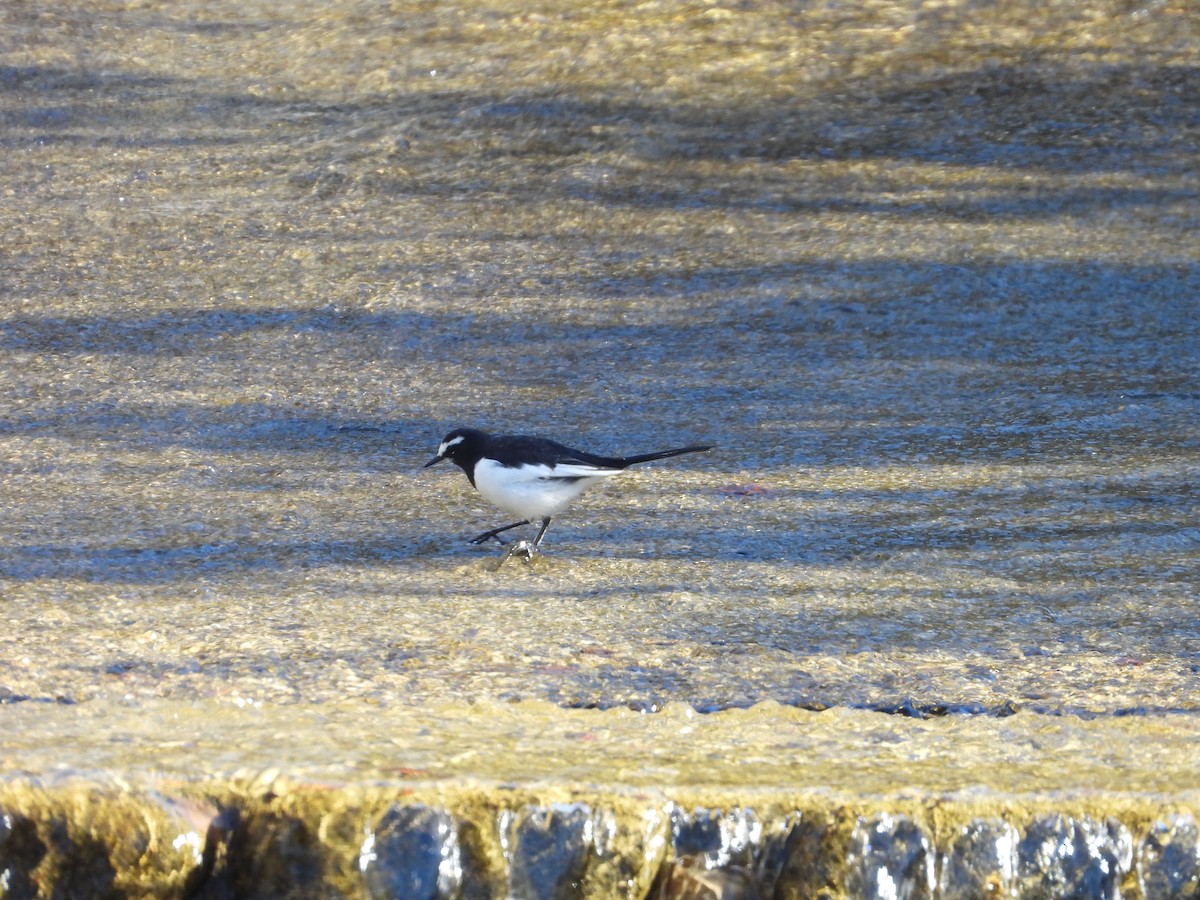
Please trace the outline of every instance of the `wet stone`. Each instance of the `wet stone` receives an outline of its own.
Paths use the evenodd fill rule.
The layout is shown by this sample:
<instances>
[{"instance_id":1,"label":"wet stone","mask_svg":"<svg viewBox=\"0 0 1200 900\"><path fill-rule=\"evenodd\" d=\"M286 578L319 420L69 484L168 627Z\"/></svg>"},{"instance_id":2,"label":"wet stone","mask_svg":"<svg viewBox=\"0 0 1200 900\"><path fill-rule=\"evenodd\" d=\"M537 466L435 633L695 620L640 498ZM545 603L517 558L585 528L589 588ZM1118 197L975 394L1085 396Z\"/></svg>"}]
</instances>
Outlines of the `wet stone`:
<instances>
[{"instance_id":1,"label":"wet stone","mask_svg":"<svg viewBox=\"0 0 1200 900\"><path fill-rule=\"evenodd\" d=\"M1030 900L1040 900L1065 896L1103 900L1117 900L1120 896L1120 884L1132 861L1132 841L1126 828L1112 818L1102 823L1085 817L1078 819L1059 814L1039 817L1030 824L1018 846L1018 885L1020 897Z\"/></svg>"},{"instance_id":2,"label":"wet stone","mask_svg":"<svg viewBox=\"0 0 1200 900\"><path fill-rule=\"evenodd\" d=\"M368 895L373 898L405 897L414 900L444 900L461 896L463 884L463 868L457 828L453 817L444 811L421 804L402 805L394 804L381 818L362 846L359 862Z\"/></svg>"},{"instance_id":3,"label":"wet stone","mask_svg":"<svg viewBox=\"0 0 1200 900\"><path fill-rule=\"evenodd\" d=\"M999 819L974 820L963 827L943 857L939 882L939 896L945 900L964 900L984 896L1012 896L1016 882L1018 833L1013 826Z\"/></svg>"},{"instance_id":4,"label":"wet stone","mask_svg":"<svg viewBox=\"0 0 1200 900\"><path fill-rule=\"evenodd\" d=\"M757 900L765 895L755 874L744 867L732 865L715 868L709 868L703 855L686 855L667 864L658 890L655 895L656 900Z\"/></svg>"},{"instance_id":5,"label":"wet stone","mask_svg":"<svg viewBox=\"0 0 1200 900\"><path fill-rule=\"evenodd\" d=\"M699 809L688 812L675 806L671 812L671 828L672 846L677 857L701 856L709 868L731 865L752 866L755 852L762 840L762 827L752 809L739 808L725 812L721 810Z\"/></svg>"},{"instance_id":6,"label":"wet stone","mask_svg":"<svg viewBox=\"0 0 1200 900\"><path fill-rule=\"evenodd\" d=\"M1163 898L1169 900L1176 898L1194 898L1200 896L1200 831L1192 815L1172 815L1165 821L1155 822L1139 845L1137 863L1138 882L1144 895L1149 898Z\"/></svg>"},{"instance_id":7,"label":"wet stone","mask_svg":"<svg viewBox=\"0 0 1200 900\"><path fill-rule=\"evenodd\" d=\"M872 898L881 897L903 897L915 900L932 897L934 893L934 856L929 839L918 825L907 817L883 814L870 819L859 818L852 837L847 878L848 895L852 897Z\"/></svg>"},{"instance_id":8,"label":"wet stone","mask_svg":"<svg viewBox=\"0 0 1200 900\"><path fill-rule=\"evenodd\" d=\"M592 810L585 804L554 804L549 806L528 806L516 813L502 813L500 826L505 855L509 868L509 895L530 900L565 900L579 895L593 844L594 827Z\"/></svg>"},{"instance_id":9,"label":"wet stone","mask_svg":"<svg viewBox=\"0 0 1200 900\"><path fill-rule=\"evenodd\" d=\"M702 808L689 811L673 806L670 815L672 846L676 857L664 870L659 884L673 884L672 890L679 891L681 884L704 885L722 884L722 890L750 892L746 896L762 895L782 900L815 896L839 881L838 873L844 869L845 847L824 818L802 816L799 811L764 824L751 808L737 808L727 811ZM697 873L702 869L712 874L700 878Z\"/></svg>"}]
</instances>

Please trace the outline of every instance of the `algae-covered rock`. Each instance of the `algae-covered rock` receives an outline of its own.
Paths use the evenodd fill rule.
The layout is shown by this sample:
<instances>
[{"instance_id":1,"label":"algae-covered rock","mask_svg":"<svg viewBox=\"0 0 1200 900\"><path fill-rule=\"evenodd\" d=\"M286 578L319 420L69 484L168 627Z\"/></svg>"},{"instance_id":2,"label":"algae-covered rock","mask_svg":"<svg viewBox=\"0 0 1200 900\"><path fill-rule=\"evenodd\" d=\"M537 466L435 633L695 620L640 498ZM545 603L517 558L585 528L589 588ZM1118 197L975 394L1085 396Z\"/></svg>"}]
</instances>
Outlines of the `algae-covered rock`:
<instances>
[{"instance_id":1,"label":"algae-covered rock","mask_svg":"<svg viewBox=\"0 0 1200 900\"><path fill-rule=\"evenodd\" d=\"M6 804L0 808L0 866L9 897L34 896L83 897L181 891L200 882L205 864L203 848L218 809L206 801L154 791L134 793L112 785L103 786L74 780L50 790L24 781L6 784Z\"/></svg>"}]
</instances>

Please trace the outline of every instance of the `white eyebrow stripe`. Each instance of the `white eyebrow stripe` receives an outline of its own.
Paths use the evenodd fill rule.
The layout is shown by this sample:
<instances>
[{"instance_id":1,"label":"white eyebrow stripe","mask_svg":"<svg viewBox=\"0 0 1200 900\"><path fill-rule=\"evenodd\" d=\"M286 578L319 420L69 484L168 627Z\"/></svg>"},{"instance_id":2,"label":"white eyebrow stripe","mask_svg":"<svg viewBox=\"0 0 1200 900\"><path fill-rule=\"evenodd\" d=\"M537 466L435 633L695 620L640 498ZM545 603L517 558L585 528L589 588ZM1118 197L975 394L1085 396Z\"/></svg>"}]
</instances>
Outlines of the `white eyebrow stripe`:
<instances>
[{"instance_id":1,"label":"white eyebrow stripe","mask_svg":"<svg viewBox=\"0 0 1200 900\"><path fill-rule=\"evenodd\" d=\"M464 440L464 436L459 436L449 441L445 441L439 446L438 456L444 456L447 451L452 447L460 443Z\"/></svg>"}]
</instances>

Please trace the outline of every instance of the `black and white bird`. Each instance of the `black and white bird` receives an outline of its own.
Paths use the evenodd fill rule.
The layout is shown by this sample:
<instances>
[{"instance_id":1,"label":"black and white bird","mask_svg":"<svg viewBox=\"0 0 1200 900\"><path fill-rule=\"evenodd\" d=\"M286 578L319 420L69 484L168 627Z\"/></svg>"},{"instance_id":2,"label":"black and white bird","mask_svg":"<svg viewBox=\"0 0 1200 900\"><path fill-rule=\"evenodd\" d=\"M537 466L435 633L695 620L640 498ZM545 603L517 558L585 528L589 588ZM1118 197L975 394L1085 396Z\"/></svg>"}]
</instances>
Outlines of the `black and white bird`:
<instances>
[{"instance_id":1,"label":"black and white bird","mask_svg":"<svg viewBox=\"0 0 1200 900\"><path fill-rule=\"evenodd\" d=\"M507 557L519 552L532 559L553 517L563 512L587 489L635 464L684 454L711 450L712 446L692 446L622 457L605 457L573 449L546 438L521 435L492 435L473 428L458 428L447 434L440 444L436 456L425 465L425 469L447 458L464 470L471 483L487 501L505 511L519 517L519 521L485 532L472 539L469 543L478 544L494 539L501 544L500 534L513 528L540 521L540 529L532 543L523 540L512 546Z\"/></svg>"}]
</instances>

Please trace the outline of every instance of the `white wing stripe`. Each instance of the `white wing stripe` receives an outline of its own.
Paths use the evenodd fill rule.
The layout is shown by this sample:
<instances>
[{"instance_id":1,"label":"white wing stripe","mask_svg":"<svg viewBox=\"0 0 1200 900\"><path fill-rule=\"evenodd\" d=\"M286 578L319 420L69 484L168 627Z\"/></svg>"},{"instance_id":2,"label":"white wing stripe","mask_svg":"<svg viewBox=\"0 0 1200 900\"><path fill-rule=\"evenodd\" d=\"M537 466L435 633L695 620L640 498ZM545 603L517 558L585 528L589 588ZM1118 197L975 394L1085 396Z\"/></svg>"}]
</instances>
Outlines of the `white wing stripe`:
<instances>
[{"instance_id":1,"label":"white wing stripe","mask_svg":"<svg viewBox=\"0 0 1200 900\"><path fill-rule=\"evenodd\" d=\"M554 479L555 478L607 477L620 474L623 470L617 469L596 467L585 464L559 464L551 468L543 466L535 467L542 470L538 477Z\"/></svg>"}]
</instances>

